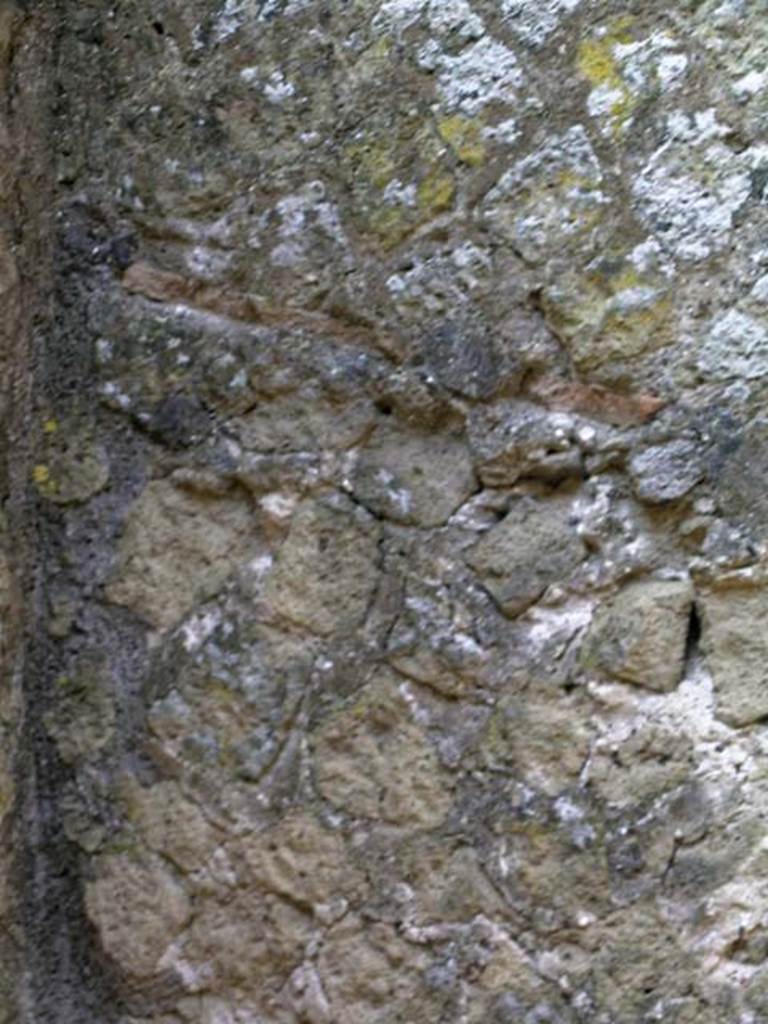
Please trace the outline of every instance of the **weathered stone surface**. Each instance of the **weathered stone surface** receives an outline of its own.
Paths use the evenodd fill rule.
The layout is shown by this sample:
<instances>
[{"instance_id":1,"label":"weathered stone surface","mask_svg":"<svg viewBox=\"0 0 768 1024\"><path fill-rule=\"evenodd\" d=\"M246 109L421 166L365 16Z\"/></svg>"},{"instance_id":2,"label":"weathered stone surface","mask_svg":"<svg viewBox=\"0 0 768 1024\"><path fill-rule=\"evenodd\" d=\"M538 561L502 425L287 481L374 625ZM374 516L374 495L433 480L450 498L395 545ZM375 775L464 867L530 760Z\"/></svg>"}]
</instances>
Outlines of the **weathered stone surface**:
<instances>
[{"instance_id":1,"label":"weathered stone surface","mask_svg":"<svg viewBox=\"0 0 768 1024\"><path fill-rule=\"evenodd\" d=\"M500 376L499 360L487 331L470 324L447 323L428 333L425 346L429 365L434 372L439 382L449 389L472 399L487 398L497 390Z\"/></svg>"},{"instance_id":2,"label":"weathered stone surface","mask_svg":"<svg viewBox=\"0 0 768 1024\"><path fill-rule=\"evenodd\" d=\"M575 424L570 416L560 413L553 413L527 402L511 401L506 403L478 408L471 421L471 433L473 452L478 462L478 473L483 483L490 487L500 487L514 484L519 478L532 477L555 482L569 477L580 476L582 472L582 455L575 441Z\"/></svg>"},{"instance_id":3,"label":"weathered stone surface","mask_svg":"<svg viewBox=\"0 0 768 1024\"><path fill-rule=\"evenodd\" d=\"M638 497L642 500L654 504L672 501L682 498L703 479L705 472L699 447L694 441L682 439L648 447L633 455L629 463L629 472Z\"/></svg>"},{"instance_id":4,"label":"weathered stone surface","mask_svg":"<svg viewBox=\"0 0 768 1024\"><path fill-rule=\"evenodd\" d=\"M346 500L307 502L299 506L293 517L288 536L278 553L266 587L266 596L280 615L319 634L348 633L362 624L377 584L379 528L373 518Z\"/></svg>"},{"instance_id":5,"label":"weathered stone surface","mask_svg":"<svg viewBox=\"0 0 768 1024\"><path fill-rule=\"evenodd\" d=\"M492 769L509 771L541 792L554 795L577 783L589 757L592 741L591 731L571 707L529 702L507 701L494 712L482 742L481 757Z\"/></svg>"},{"instance_id":6,"label":"weathered stone surface","mask_svg":"<svg viewBox=\"0 0 768 1024\"><path fill-rule=\"evenodd\" d=\"M240 436L245 448L264 453L285 453L307 451L317 449L347 449L362 440L373 424L375 412L372 401L364 399L336 405L310 390L278 397L260 403L254 411L246 415L241 421Z\"/></svg>"},{"instance_id":7,"label":"weathered stone surface","mask_svg":"<svg viewBox=\"0 0 768 1024\"><path fill-rule=\"evenodd\" d=\"M138 977L152 976L159 970L161 958L189 919L192 913L190 901L182 885L161 859L153 855L126 854L106 854L97 859L94 866L95 878L86 885L85 902L89 917L98 930L105 951L126 970Z\"/></svg>"},{"instance_id":8,"label":"weathered stone surface","mask_svg":"<svg viewBox=\"0 0 768 1024\"><path fill-rule=\"evenodd\" d=\"M395 430L378 428L356 467L353 483L355 498L378 516L391 519L400 523L431 527L442 525L475 489L475 479L466 443L460 437L408 434Z\"/></svg>"},{"instance_id":9,"label":"weathered stone surface","mask_svg":"<svg viewBox=\"0 0 768 1024\"><path fill-rule=\"evenodd\" d=\"M54 419L48 419L43 428L47 438L47 448L44 461L34 466L33 479L39 493L55 503L64 505L83 502L103 489L109 481L110 471L106 450L93 438L91 431L65 424L60 424Z\"/></svg>"},{"instance_id":10,"label":"weathered stone surface","mask_svg":"<svg viewBox=\"0 0 768 1024\"><path fill-rule=\"evenodd\" d=\"M159 630L173 626L198 601L211 597L219 590L235 567L245 559L254 545L254 528L252 514L246 501L236 498L211 499L188 493L164 481L154 481L149 483L129 514L120 545L120 564L105 590L108 599L131 609Z\"/></svg>"},{"instance_id":11,"label":"weathered stone surface","mask_svg":"<svg viewBox=\"0 0 768 1024\"><path fill-rule=\"evenodd\" d=\"M342 837L319 824L314 818L306 814L295 814L285 818L277 826L243 839L237 845L237 860L244 863L243 875L247 883L296 902L320 914L343 901L344 906L361 898L366 888L361 872L351 862Z\"/></svg>"},{"instance_id":12,"label":"weathered stone surface","mask_svg":"<svg viewBox=\"0 0 768 1024\"><path fill-rule=\"evenodd\" d=\"M548 585L565 580L585 556L585 551L565 508L544 506L527 499L514 501L503 521L493 528L467 553L467 562L479 575L505 614L515 616L539 599Z\"/></svg>"},{"instance_id":13,"label":"weathered stone surface","mask_svg":"<svg viewBox=\"0 0 768 1024\"><path fill-rule=\"evenodd\" d=\"M303 950L312 935L313 920L291 902L254 890L244 889L229 895L222 901L208 898L200 914L195 916L181 943L181 956L200 980L200 988L218 995L240 995L251 1013L268 1013L291 972L301 963Z\"/></svg>"},{"instance_id":14,"label":"weathered stone surface","mask_svg":"<svg viewBox=\"0 0 768 1024\"><path fill-rule=\"evenodd\" d=\"M367 818L406 828L435 828L443 822L450 808L452 798L446 787L447 780L439 765L436 754L418 727L410 722L408 707L386 676L371 682L353 706L334 715L316 731L313 738L314 770L320 794L339 810L349 816Z\"/></svg>"},{"instance_id":15,"label":"weathered stone surface","mask_svg":"<svg viewBox=\"0 0 768 1024\"><path fill-rule=\"evenodd\" d=\"M652 690L665 691L673 689L681 679L694 590L687 581L649 581L631 582L610 602L598 610L584 645L581 662L588 669L596 669L611 677L627 681Z\"/></svg>"},{"instance_id":16,"label":"weathered stone surface","mask_svg":"<svg viewBox=\"0 0 768 1024\"><path fill-rule=\"evenodd\" d=\"M607 801L617 806L640 803L683 784L690 774L693 761L693 744L688 736L651 725L637 726L622 743L608 739L596 745L592 762L589 767L589 781Z\"/></svg>"},{"instance_id":17,"label":"weathered stone surface","mask_svg":"<svg viewBox=\"0 0 768 1024\"><path fill-rule=\"evenodd\" d=\"M491 662L489 648L494 642L494 630L488 619L487 608L482 615L478 593L473 593L467 580L461 578L451 586L423 580L416 570L411 572L405 581L404 600L387 638L387 656L390 664L404 675L428 685L440 693L455 696L466 694L474 685L480 685Z\"/></svg>"},{"instance_id":18,"label":"weathered stone surface","mask_svg":"<svg viewBox=\"0 0 768 1024\"><path fill-rule=\"evenodd\" d=\"M768 683L765 634L763 626L768 605L768 596L762 588L753 588L715 590L702 596L701 605L703 625L702 642L714 681L716 698L716 714L725 722L733 726L744 726L758 721L768 714Z\"/></svg>"},{"instance_id":19,"label":"weathered stone surface","mask_svg":"<svg viewBox=\"0 0 768 1024\"><path fill-rule=\"evenodd\" d=\"M342 1024L352 1024L362 1018L374 1024L382 1024L393 1017L414 1014L431 1015L439 1008L439 994L424 987L420 976L430 962L425 952L404 942L391 925L380 923L364 930L360 919L347 918L332 930L322 950L319 967L324 979L332 1016Z\"/></svg>"},{"instance_id":20,"label":"weathered stone surface","mask_svg":"<svg viewBox=\"0 0 768 1024\"><path fill-rule=\"evenodd\" d=\"M485 872L477 851L468 846L453 847L442 837L428 837L414 841L407 848L398 850L396 866L386 881L388 895L398 888L408 887L410 896L404 908L417 926L427 926L436 922L469 922L479 915L489 918L503 918L505 914L504 901Z\"/></svg>"},{"instance_id":21,"label":"weathered stone surface","mask_svg":"<svg viewBox=\"0 0 768 1024\"><path fill-rule=\"evenodd\" d=\"M0 1024L401 1024L414 1021L472 1024L759 1024L766 1013L764 671L768 249L768 37L762 3L711 0L623 5L587 0L400 0L311 3L306 0L64 0L48 3L0 3L0 422L5 456L0 474Z\"/></svg>"},{"instance_id":22,"label":"weathered stone surface","mask_svg":"<svg viewBox=\"0 0 768 1024\"><path fill-rule=\"evenodd\" d=\"M44 724L55 741L62 759L68 762L98 757L100 752L112 739L116 724L115 697L113 691L113 682L103 665L90 665L86 663L77 665L73 676L59 677L54 707L44 715Z\"/></svg>"},{"instance_id":23,"label":"weathered stone surface","mask_svg":"<svg viewBox=\"0 0 768 1024\"><path fill-rule=\"evenodd\" d=\"M210 825L196 804L184 796L176 782L162 782L148 788L132 786L126 798L129 808L130 819L137 832L151 849L169 859L183 872L193 872L205 866L222 841L222 835Z\"/></svg>"}]
</instances>

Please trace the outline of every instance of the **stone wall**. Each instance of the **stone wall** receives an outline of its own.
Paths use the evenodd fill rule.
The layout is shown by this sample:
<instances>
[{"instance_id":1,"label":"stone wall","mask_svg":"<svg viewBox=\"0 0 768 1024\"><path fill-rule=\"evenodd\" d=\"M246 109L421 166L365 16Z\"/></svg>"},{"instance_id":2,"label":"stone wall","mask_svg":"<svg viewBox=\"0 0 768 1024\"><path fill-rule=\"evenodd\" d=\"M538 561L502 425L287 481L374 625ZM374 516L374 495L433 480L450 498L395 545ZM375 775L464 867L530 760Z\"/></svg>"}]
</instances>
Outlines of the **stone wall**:
<instances>
[{"instance_id":1,"label":"stone wall","mask_svg":"<svg viewBox=\"0 0 768 1024\"><path fill-rule=\"evenodd\" d=\"M29 1024L757 1024L768 1020L768 632L768 419L768 26L763 0L124 0L0 0L0 285L5 457L0 586L4 671L0 709L0 1023Z\"/></svg>"}]
</instances>

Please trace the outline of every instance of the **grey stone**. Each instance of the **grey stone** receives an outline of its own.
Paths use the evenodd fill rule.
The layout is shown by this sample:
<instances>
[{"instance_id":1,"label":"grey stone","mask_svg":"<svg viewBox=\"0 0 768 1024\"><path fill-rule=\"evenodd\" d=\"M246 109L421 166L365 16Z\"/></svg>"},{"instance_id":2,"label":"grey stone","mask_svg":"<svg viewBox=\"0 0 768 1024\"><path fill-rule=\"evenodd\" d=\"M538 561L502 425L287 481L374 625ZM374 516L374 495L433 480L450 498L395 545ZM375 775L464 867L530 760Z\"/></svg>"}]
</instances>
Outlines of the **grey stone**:
<instances>
[{"instance_id":1,"label":"grey stone","mask_svg":"<svg viewBox=\"0 0 768 1024\"><path fill-rule=\"evenodd\" d=\"M677 500L683 497L704 479L705 471L699 446L692 440L681 439L650 446L633 455L629 463L629 471L635 491L640 500L653 504L660 504Z\"/></svg>"},{"instance_id":2,"label":"grey stone","mask_svg":"<svg viewBox=\"0 0 768 1024\"><path fill-rule=\"evenodd\" d=\"M473 492L476 482L466 442L449 434L415 433L380 426L373 436L370 443L362 453L353 478L353 491L356 498L376 515L402 523L431 527L442 525Z\"/></svg>"},{"instance_id":3,"label":"grey stone","mask_svg":"<svg viewBox=\"0 0 768 1024\"><path fill-rule=\"evenodd\" d=\"M480 479L489 487L509 486L521 478L537 478L553 482L582 474L582 457L573 435L574 425L572 417L562 413L552 413L529 402L512 400L476 408L470 418L470 437Z\"/></svg>"},{"instance_id":4,"label":"grey stone","mask_svg":"<svg viewBox=\"0 0 768 1024\"><path fill-rule=\"evenodd\" d=\"M506 517L467 552L466 562L478 573L503 612L511 617L519 614L541 597L548 584L566 580L587 553L565 508L531 499L521 499L514 502Z\"/></svg>"},{"instance_id":5,"label":"grey stone","mask_svg":"<svg viewBox=\"0 0 768 1024\"><path fill-rule=\"evenodd\" d=\"M444 387L472 399L487 398L497 390L499 373L498 360L489 333L478 326L449 322L434 330L426 336L425 345L428 364Z\"/></svg>"}]
</instances>

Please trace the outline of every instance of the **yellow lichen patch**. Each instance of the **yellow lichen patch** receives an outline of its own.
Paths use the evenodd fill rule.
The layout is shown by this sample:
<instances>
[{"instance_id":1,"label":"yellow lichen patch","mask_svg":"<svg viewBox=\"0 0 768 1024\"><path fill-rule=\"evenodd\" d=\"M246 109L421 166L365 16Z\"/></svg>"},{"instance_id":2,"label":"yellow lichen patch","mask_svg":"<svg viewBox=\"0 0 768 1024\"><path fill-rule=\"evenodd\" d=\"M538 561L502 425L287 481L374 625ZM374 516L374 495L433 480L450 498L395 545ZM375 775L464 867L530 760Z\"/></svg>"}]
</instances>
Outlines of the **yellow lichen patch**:
<instances>
[{"instance_id":1,"label":"yellow lichen patch","mask_svg":"<svg viewBox=\"0 0 768 1024\"><path fill-rule=\"evenodd\" d=\"M632 18L621 18L602 34L583 40L579 46L576 64L578 71L593 85L589 103L590 112L595 116L606 118L611 135L616 139L620 136L626 123L631 117L638 101L624 78L615 53L617 45L632 42L629 30Z\"/></svg>"},{"instance_id":2,"label":"yellow lichen patch","mask_svg":"<svg viewBox=\"0 0 768 1024\"><path fill-rule=\"evenodd\" d=\"M406 209L401 206L381 206L370 215L370 225L373 232L378 238L385 249L389 249L401 242L413 228L413 220L408 217Z\"/></svg>"},{"instance_id":3,"label":"yellow lichen patch","mask_svg":"<svg viewBox=\"0 0 768 1024\"><path fill-rule=\"evenodd\" d=\"M662 347L671 340L667 326L671 309L669 294L658 282L644 279L632 266L613 274L566 275L557 286L546 289L544 302L547 319L558 334L569 345L576 367L583 373L597 372L602 381L602 368L630 362Z\"/></svg>"},{"instance_id":4,"label":"yellow lichen patch","mask_svg":"<svg viewBox=\"0 0 768 1024\"><path fill-rule=\"evenodd\" d=\"M55 433L58 429L58 423L56 419L50 418L45 421L43 425L43 429L44 433L49 434Z\"/></svg>"},{"instance_id":5,"label":"yellow lichen patch","mask_svg":"<svg viewBox=\"0 0 768 1024\"><path fill-rule=\"evenodd\" d=\"M613 50L616 40L613 36L606 36L602 38L583 40L579 46L577 62L577 66L582 75L588 79L593 86L607 86L613 88L621 88L623 84L616 61L613 55Z\"/></svg>"},{"instance_id":6,"label":"yellow lichen patch","mask_svg":"<svg viewBox=\"0 0 768 1024\"><path fill-rule=\"evenodd\" d=\"M460 161L470 166L478 166L484 162L486 150L482 137L481 127L476 121L457 114L440 120L437 127L441 137L451 148Z\"/></svg>"},{"instance_id":7,"label":"yellow lichen patch","mask_svg":"<svg viewBox=\"0 0 768 1024\"><path fill-rule=\"evenodd\" d=\"M614 295L628 289L642 286L643 282L636 268L631 266L622 270L612 281L612 291Z\"/></svg>"},{"instance_id":8,"label":"yellow lichen patch","mask_svg":"<svg viewBox=\"0 0 768 1024\"><path fill-rule=\"evenodd\" d=\"M38 464L33 468L32 477L38 491L43 496L50 499L57 494L58 486L54 479L48 466L44 464Z\"/></svg>"},{"instance_id":9,"label":"yellow lichen patch","mask_svg":"<svg viewBox=\"0 0 768 1024\"><path fill-rule=\"evenodd\" d=\"M418 205L423 214L427 215L439 213L449 208L453 200L455 189L453 178L448 174L437 167L425 176L419 185L417 191Z\"/></svg>"},{"instance_id":10,"label":"yellow lichen patch","mask_svg":"<svg viewBox=\"0 0 768 1024\"><path fill-rule=\"evenodd\" d=\"M396 169L396 160L390 143L384 140L373 139L350 145L346 149L346 155L359 174L375 187L382 189L394 178Z\"/></svg>"}]
</instances>

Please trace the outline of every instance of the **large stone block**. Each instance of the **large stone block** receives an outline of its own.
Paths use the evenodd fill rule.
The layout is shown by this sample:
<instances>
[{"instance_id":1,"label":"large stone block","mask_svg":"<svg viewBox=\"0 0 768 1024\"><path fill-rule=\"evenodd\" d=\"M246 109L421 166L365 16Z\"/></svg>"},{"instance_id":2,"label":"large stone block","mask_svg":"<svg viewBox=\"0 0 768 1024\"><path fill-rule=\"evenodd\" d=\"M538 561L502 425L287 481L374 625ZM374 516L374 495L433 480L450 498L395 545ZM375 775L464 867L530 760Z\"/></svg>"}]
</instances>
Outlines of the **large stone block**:
<instances>
[{"instance_id":1,"label":"large stone block","mask_svg":"<svg viewBox=\"0 0 768 1024\"><path fill-rule=\"evenodd\" d=\"M612 600L598 610L586 640L581 660L587 669L596 668L606 675L657 691L670 691L679 683L682 674L693 594L691 584L686 581L645 580L629 584Z\"/></svg>"},{"instance_id":2,"label":"large stone block","mask_svg":"<svg viewBox=\"0 0 768 1024\"><path fill-rule=\"evenodd\" d=\"M768 636L766 632L766 621L768 617L768 590L748 587L720 590L706 594L701 601L703 624L702 643L714 682L717 716L731 726L745 726L756 722L768 715Z\"/></svg>"},{"instance_id":3,"label":"large stone block","mask_svg":"<svg viewBox=\"0 0 768 1024\"><path fill-rule=\"evenodd\" d=\"M442 525L475 488L476 483L466 442L455 436L430 433L416 434L379 428L361 456L354 478L354 495L376 514L404 524L412 524L429 527Z\"/></svg>"},{"instance_id":4,"label":"large stone block","mask_svg":"<svg viewBox=\"0 0 768 1024\"><path fill-rule=\"evenodd\" d=\"M288 536L277 555L276 562L266 586L267 597L280 615L321 635L350 632L362 624L377 583L377 569L379 527L372 517L345 499L333 501L306 502L299 506L293 518Z\"/></svg>"},{"instance_id":5,"label":"large stone block","mask_svg":"<svg viewBox=\"0 0 768 1024\"><path fill-rule=\"evenodd\" d=\"M105 589L107 599L131 609L157 629L174 626L195 603L211 597L219 590L236 565L245 559L254 542L253 518L247 501L241 498L210 498L176 488L168 481L158 480L149 483L129 514L120 544L120 561L116 573Z\"/></svg>"},{"instance_id":6,"label":"large stone block","mask_svg":"<svg viewBox=\"0 0 768 1024\"><path fill-rule=\"evenodd\" d=\"M564 507L523 498L514 502L506 517L469 550L466 557L468 564L478 573L503 612L510 616L518 615L540 598L548 585L566 580L587 553Z\"/></svg>"}]
</instances>

